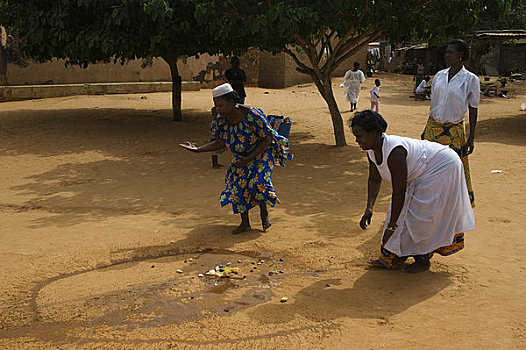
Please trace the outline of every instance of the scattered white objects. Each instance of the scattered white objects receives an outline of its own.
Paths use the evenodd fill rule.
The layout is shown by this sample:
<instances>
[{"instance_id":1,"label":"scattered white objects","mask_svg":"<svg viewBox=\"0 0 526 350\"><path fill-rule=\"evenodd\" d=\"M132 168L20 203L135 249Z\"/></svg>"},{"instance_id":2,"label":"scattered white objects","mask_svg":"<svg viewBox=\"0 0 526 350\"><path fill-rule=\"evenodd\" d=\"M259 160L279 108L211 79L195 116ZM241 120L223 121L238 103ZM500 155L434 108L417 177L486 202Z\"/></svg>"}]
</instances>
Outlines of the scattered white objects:
<instances>
[{"instance_id":1,"label":"scattered white objects","mask_svg":"<svg viewBox=\"0 0 526 350\"><path fill-rule=\"evenodd\" d=\"M207 273L206 271L206 275L213 276L215 275L216 271L215 269L213 269L209 270Z\"/></svg>"},{"instance_id":2,"label":"scattered white objects","mask_svg":"<svg viewBox=\"0 0 526 350\"><path fill-rule=\"evenodd\" d=\"M526 111L526 103L521 103L521 109L522 111Z\"/></svg>"},{"instance_id":3,"label":"scattered white objects","mask_svg":"<svg viewBox=\"0 0 526 350\"><path fill-rule=\"evenodd\" d=\"M205 276L201 273L197 275L199 276L197 277L203 277Z\"/></svg>"},{"instance_id":4,"label":"scattered white objects","mask_svg":"<svg viewBox=\"0 0 526 350\"><path fill-rule=\"evenodd\" d=\"M183 271L179 269L178 268L177 273L183 273Z\"/></svg>"},{"instance_id":5,"label":"scattered white objects","mask_svg":"<svg viewBox=\"0 0 526 350\"><path fill-rule=\"evenodd\" d=\"M499 169L495 169L497 170L491 170L491 173L502 173L503 171Z\"/></svg>"},{"instance_id":6,"label":"scattered white objects","mask_svg":"<svg viewBox=\"0 0 526 350\"><path fill-rule=\"evenodd\" d=\"M284 303L288 301L288 298L286 297L282 297L280 300L281 303Z\"/></svg>"},{"instance_id":7,"label":"scattered white objects","mask_svg":"<svg viewBox=\"0 0 526 350\"><path fill-rule=\"evenodd\" d=\"M172 239L172 241L170 241L170 244L174 244L175 243Z\"/></svg>"}]
</instances>

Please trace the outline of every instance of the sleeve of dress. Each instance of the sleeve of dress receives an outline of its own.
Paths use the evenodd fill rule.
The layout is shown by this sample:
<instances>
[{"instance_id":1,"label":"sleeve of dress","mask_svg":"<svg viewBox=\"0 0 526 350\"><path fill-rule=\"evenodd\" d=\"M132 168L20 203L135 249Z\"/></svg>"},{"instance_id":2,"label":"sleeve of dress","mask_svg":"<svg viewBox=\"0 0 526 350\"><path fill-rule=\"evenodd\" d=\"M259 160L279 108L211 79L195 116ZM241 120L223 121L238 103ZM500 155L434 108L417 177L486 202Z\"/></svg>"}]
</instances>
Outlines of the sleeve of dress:
<instances>
[{"instance_id":1,"label":"sleeve of dress","mask_svg":"<svg viewBox=\"0 0 526 350\"><path fill-rule=\"evenodd\" d=\"M468 96L468 105L474 108L478 108L480 100L480 81L478 77L474 76L470 79L470 82Z\"/></svg>"},{"instance_id":2,"label":"sleeve of dress","mask_svg":"<svg viewBox=\"0 0 526 350\"><path fill-rule=\"evenodd\" d=\"M360 69L359 73L360 71L360 78L362 84L365 80L366 80L364 75L362 71Z\"/></svg>"},{"instance_id":3,"label":"sleeve of dress","mask_svg":"<svg viewBox=\"0 0 526 350\"><path fill-rule=\"evenodd\" d=\"M217 139L226 139L220 135L222 135L225 133L221 132L221 125L219 117L221 117L218 115L211 124L210 127L210 134L212 138Z\"/></svg>"},{"instance_id":4,"label":"sleeve of dress","mask_svg":"<svg viewBox=\"0 0 526 350\"><path fill-rule=\"evenodd\" d=\"M253 123L255 127L255 132L259 138L264 138L269 135L273 133L273 129L272 128L268 122L266 117L262 110L256 108L252 108L251 111L252 111Z\"/></svg>"}]
</instances>

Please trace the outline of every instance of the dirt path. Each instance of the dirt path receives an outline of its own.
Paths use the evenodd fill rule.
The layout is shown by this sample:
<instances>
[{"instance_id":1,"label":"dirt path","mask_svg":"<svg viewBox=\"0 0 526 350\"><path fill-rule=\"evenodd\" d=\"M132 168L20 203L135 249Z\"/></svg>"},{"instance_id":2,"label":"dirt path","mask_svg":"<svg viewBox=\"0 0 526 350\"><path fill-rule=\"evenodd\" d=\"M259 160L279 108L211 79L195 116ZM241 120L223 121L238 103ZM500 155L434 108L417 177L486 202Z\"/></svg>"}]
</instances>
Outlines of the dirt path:
<instances>
[{"instance_id":1,"label":"dirt path","mask_svg":"<svg viewBox=\"0 0 526 350\"><path fill-rule=\"evenodd\" d=\"M208 141L210 90L183 93L184 122L172 123L169 93L136 95L82 96L0 104L0 332L0 348L49 349L198 349L464 349L526 349L526 246L524 239L526 200L526 113L519 108L526 99L526 83L514 83L515 93L510 99L486 98L481 103L475 153L470 159L476 199L476 230L467 234L465 250L448 258L434 257L431 271L418 275L365 269L367 260L376 256L390 191L384 183L370 229L362 232L357 224L365 205L367 168L365 155L347 131L348 147L335 148L328 110L312 84L280 90L248 89L247 103L294 118L291 142L295 160L275 172L273 179L282 203L271 211L272 229L262 234L256 213L252 215L254 231L237 236L229 234L239 219L217 203L224 179L224 170L211 169L210 155L194 155L176 146L187 139L200 143ZM424 126L430 102L410 99L411 77L379 73L382 81L380 111L390 124L387 132L417 138ZM215 280L197 275L230 261L246 279ZM364 85L358 108L368 108L368 91L374 82L369 79ZM335 93L342 110L347 110L340 79L335 80ZM219 161L227 165L231 156L224 152Z\"/></svg>"}]
</instances>

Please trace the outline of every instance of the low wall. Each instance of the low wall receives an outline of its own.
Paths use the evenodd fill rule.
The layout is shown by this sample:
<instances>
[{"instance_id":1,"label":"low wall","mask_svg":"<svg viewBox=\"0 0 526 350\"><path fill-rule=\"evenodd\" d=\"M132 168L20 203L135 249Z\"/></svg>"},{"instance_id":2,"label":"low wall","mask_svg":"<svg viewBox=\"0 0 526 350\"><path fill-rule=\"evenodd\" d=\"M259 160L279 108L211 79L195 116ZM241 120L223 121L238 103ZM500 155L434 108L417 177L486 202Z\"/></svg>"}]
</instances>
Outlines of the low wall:
<instances>
[{"instance_id":1,"label":"low wall","mask_svg":"<svg viewBox=\"0 0 526 350\"><path fill-rule=\"evenodd\" d=\"M138 93L161 92L168 92L172 91L172 82L129 82L127 83L97 83L75 84L30 85L6 86L0 86L0 101L31 99L70 96L75 95L90 95L113 94ZM200 82L182 82L182 91L196 91L200 90Z\"/></svg>"}]
</instances>

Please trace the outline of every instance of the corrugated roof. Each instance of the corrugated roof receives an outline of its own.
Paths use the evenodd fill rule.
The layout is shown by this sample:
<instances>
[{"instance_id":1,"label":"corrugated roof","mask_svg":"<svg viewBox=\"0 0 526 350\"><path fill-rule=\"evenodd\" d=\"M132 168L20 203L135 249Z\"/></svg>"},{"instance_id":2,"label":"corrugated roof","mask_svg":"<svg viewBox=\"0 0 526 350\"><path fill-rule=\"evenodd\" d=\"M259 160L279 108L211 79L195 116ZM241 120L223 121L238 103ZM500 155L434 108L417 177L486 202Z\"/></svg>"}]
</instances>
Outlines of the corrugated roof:
<instances>
[{"instance_id":1,"label":"corrugated roof","mask_svg":"<svg viewBox=\"0 0 526 350\"><path fill-rule=\"evenodd\" d=\"M518 29L520 30L498 30L478 31L475 35L475 37L480 38L486 38L507 39L505 38L513 39L517 39L526 38L526 30L522 30Z\"/></svg>"},{"instance_id":2,"label":"corrugated roof","mask_svg":"<svg viewBox=\"0 0 526 350\"><path fill-rule=\"evenodd\" d=\"M428 47L427 43L419 43L421 44L417 44L409 46L398 48L395 50L400 51L406 51L416 49L427 49Z\"/></svg>"}]
</instances>

